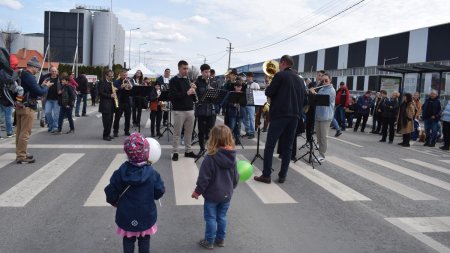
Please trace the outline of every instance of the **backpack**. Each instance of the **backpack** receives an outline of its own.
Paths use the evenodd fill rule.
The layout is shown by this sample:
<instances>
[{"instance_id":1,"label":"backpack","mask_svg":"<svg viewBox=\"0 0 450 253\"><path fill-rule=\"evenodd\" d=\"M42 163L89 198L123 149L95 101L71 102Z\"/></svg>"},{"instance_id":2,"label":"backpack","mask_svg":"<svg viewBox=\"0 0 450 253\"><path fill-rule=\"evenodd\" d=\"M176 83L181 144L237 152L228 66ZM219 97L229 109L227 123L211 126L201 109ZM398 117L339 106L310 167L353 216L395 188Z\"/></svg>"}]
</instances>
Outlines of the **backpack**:
<instances>
[{"instance_id":1,"label":"backpack","mask_svg":"<svg viewBox=\"0 0 450 253\"><path fill-rule=\"evenodd\" d=\"M21 70L13 70L10 65L10 56L8 52L5 48L0 47L0 100L7 102L10 102L13 106L15 103L17 92L17 87L20 86L20 78Z\"/></svg>"}]
</instances>

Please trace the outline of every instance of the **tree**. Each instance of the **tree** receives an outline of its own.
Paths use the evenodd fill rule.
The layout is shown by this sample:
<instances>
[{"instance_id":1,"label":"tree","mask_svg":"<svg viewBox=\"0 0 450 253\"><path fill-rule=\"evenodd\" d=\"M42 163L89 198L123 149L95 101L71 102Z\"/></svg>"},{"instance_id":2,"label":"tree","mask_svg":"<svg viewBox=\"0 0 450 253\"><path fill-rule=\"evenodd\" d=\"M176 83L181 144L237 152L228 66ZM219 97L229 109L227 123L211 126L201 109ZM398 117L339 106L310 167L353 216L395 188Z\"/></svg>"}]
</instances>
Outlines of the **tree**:
<instances>
[{"instance_id":1,"label":"tree","mask_svg":"<svg viewBox=\"0 0 450 253\"><path fill-rule=\"evenodd\" d=\"M6 49L7 49L10 54L11 54L12 43L17 39L20 32L14 28L11 21L9 21L6 26L0 29L1 35L1 37Z\"/></svg>"},{"instance_id":2,"label":"tree","mask_svg":"<svg viewBox=\"0 0 450 253\"><path fill-rule=\"evenodd\" d=\"M194 82L200 74L199 70L194 66L192 65L188 72L188 76L191 81Z\"/></svg>"}]
</instances>

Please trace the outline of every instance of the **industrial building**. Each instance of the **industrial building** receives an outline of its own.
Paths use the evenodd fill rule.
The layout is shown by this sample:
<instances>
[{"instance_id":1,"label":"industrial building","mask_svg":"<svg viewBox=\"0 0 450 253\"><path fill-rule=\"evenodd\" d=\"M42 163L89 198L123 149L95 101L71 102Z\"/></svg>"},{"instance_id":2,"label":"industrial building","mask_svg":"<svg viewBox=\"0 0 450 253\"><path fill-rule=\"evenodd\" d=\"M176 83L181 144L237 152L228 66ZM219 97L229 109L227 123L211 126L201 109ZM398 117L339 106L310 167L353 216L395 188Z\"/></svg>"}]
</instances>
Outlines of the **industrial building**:
<instances>
[{"instance_id":1,"label":"industrial building","mask_svg":"<svg viewBox=\"0 0 450 253\"><path fill-rule=\"evenodd\" d=\"M44 53L49 44L49 56L52 61L57 61L62 63L71 64L74 62L77 50L78 64L89 66L110 66L113 64L124 64L124 58L125 32L122 26L118 22L118 18L109 9L97 7L78 6L68 12L45 11L44 34Z\"/></svg>"},{"instance_id":2,"label":"industrial building","mask_svg":"<svg viewBox=\"0 0 450 253\"><path fill-rule=\"evenodd\" d=\"M416 92L427 93L432 89L438 90L441 95L448 98L450 94L450 76L448 72L450 68L450 23L440 25L433 26L381 37L372 38L356 42L299 54L294 56L294 67L303 77L314 79L318 70L324 70L330 74L335 85L342 81L346 83L352 93L357 94L367 90L378 91L382 85L382 76L397 76L400 81L401 92ZM238 72L261 72L263 62L238 67Z\"/></svg>"}]
</instances>

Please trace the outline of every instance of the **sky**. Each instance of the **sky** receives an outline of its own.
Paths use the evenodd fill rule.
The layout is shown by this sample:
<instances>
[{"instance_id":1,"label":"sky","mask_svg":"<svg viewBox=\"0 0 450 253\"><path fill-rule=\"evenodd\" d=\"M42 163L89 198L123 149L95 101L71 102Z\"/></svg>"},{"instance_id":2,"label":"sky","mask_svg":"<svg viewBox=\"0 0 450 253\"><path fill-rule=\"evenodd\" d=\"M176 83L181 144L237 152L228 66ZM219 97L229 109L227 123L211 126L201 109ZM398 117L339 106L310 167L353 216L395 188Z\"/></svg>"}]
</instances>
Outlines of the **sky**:
<instances>
[{"instance_id":1,"label":"sky","mask_svg":"<svg viewBox=\"0 0 450 253\"><path fill-rule=\"evenodd\" d=\"M348 43L450 22L450 0L291 0L274 1L270 0L128 0L99 0L95 1L81 0L72 1L64 0L53 1L47 0L34 1L28 0L0 0L0 27L5 28L9 21L21 33L44 33L44 11L69 11L77 4L110 7L112 2L112 8L126 32L125 45L125 60L128 61L128 49L131 50L131 67L137 63L139 44L148 43L141 46L141 62L145 63L149 69L161 74L166 67L176 70L178 61L184 58L191 65L199 67L205 59L218 74L224 74L228 65L228 41L217 37L225 38L232 42L231 68L278 58L285 54L295 55ZM141 29L132 32L132 42L129 48L129 29L137 27ZM259 50L254 50L280 41L289 37L293 37L276 45ZM146 61L142 60L145 50ZM352 5L356 6L342 13Z\"/></svg>"}]
</instances>

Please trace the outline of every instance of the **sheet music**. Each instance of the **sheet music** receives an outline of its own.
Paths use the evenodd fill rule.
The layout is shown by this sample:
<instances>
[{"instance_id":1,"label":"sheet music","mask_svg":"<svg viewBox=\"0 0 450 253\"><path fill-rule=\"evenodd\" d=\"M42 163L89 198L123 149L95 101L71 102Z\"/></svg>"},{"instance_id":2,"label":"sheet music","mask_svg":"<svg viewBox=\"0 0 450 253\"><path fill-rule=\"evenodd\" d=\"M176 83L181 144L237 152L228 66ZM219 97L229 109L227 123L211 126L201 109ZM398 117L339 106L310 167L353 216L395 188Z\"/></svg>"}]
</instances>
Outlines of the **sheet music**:
<instances>
[{"instance_id":1,"label":"sheet music","mask_svg":"<svg viewBox=\"0 0 450 253\"><path fill-rule=\"evenodd\" d=\"M262 106L267 102L267 98L264 91L257 90L253 90L253 93L254 105L258 106Z\"/></svg>"}]
</instances>

